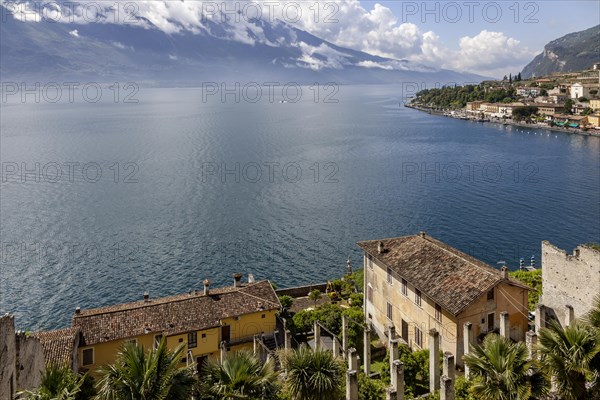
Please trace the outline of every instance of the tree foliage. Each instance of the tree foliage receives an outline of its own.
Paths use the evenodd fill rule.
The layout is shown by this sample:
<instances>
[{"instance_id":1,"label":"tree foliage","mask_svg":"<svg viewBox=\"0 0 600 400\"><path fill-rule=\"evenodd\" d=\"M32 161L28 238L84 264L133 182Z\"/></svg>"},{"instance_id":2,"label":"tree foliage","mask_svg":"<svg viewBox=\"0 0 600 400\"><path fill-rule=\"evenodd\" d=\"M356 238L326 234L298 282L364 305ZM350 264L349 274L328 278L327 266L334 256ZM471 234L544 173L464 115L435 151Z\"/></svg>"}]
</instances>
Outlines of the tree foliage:
<instances>
[{"instance_id":1,"label":"tree foliage","mask_svg":"<svg viewBox=\"0 0 600 400\"><path fill-rule=\"evenodd\" d=\"M210 358L202 369L200 387L200 398L204 400L231 400L236 399L261 400L276 399L280 390L278 379L279 372L275 372L272 359L264 363L248 351L240 351L228 354L222 362Z\"/></svg>"}]
</instances>

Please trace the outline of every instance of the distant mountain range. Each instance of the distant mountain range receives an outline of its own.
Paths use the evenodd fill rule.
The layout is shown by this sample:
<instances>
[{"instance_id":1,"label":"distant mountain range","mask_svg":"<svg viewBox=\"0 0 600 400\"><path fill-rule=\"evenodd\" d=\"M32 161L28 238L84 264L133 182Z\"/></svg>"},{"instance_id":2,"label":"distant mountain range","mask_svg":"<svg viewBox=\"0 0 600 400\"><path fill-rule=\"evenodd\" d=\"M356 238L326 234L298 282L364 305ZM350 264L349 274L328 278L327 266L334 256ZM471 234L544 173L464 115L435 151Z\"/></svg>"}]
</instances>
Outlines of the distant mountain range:
<instances>
[{"instance_id":1,"label":"distant mountain range","mask_svg":"<svg viewBox=\"0 0 600 400\"><path fill-rule=\"evenodd\" d=\"M522 78L529 78L533 76L542 76L557 72L566 72L579 71L591 68L594 63L600 62L600 25L599 25L586 30L569 34L548 43L545 47L543 52L537 56L522 70Z\"/></svg>"},{"instance_id":2,"label":"distant mountain range","mask_svg":"<svg viewBox=\"0 0 600 400\"><path fill-rule=\"evenodd\" d=\"M210 80L266 82L296 82L300 83L333 82L340 84L361 83L400 83L405 82L450 84L454 82L458 84L478 82L487 77L435 68L408 61L385 58L338 46L281 21L270 22L260 19L250 21L245 28L245 40L238 40L230 24L207 21L201 31L193 32L183 28L180 33L167 34L145 19L139 24L22 22L14 18L4 9L0 32L0 73L3 80L35 80L39 81L90 80L107 83L129 81L143 82L149 85L193 85Z\"/></svg>"}]
</instances>

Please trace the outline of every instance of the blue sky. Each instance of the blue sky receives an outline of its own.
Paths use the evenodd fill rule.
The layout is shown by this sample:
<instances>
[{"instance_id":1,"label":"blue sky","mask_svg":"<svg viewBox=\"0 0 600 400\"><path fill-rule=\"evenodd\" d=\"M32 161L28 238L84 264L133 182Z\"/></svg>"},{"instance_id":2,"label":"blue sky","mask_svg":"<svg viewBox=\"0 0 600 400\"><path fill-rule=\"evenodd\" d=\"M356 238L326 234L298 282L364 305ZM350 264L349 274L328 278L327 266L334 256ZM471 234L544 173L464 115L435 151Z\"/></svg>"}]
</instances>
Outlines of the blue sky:
<instances>
[{"instance_id":1,"label":"blue sky","mask_svg":"<svg viewBox=\"0 0 600 400\"><path fill-rule=\"evenodd\" d=\"M445 45L451 48L457 49L459 40L462 36L474 36L483 30L502 32L520 41L522 45L538 52L542 51L545 44L566 34L590 28L600 23L600 1L596 0L578 1L562 0L526 1L472 1L478 5L472 6L473 14L473 23L469 19L469 1L458 1L454 2L442 1L367 1L361 0L361 4L367 9L371 9L378 3L390 8L399 19L399 22L407 22L415 24L425 31L433 31L440 36ZM502 15L496 23L495 7L492 3L500 4ZM462 16L459 20L455 11L456 7L447 5L446 3L459 4ZM519 13L515 22L515 4L518 4ZM426 10L435 11L436 3L439 11L427 15ZM427 10L422 8L422 3L426 3ZM435 21L436 16L440 16L439 23ZM418 6L418 10L414 10L414 5ZM539 22L532 22L533 18ZM458 18L457 22L451 21Z\"/></svg>"}]
</instances>

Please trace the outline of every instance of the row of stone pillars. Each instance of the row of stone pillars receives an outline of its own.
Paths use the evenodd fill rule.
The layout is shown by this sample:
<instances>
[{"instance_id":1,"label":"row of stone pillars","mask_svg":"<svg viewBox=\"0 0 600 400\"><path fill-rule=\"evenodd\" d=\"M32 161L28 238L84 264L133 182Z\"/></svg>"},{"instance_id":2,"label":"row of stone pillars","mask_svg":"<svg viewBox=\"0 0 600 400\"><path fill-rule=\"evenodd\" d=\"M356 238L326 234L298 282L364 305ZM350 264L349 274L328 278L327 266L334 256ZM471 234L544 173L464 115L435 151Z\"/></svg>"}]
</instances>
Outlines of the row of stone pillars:
<instances>
[{"instance_id":1,"label":"row of stone pillars","mask_svg":"<svg viewBox=\"0 0 600 400\"><path fill-rule=\"evenodd\" d=\"M371 355L370 341L371 339L371 328L367 325L363 327L363 338L364 346L362 363L363 361L363 372L368 376L370 375ZM314 333L315 347L318 348L321 346L320 339L321 341L321 329L325 330L332 336L333 344L333 354L336 358L340 356L340 344L337 336L320 325L319 321L315 321L313 329ZM342 315L342 337L341 350L343 358L347 359L349 354L348 343L348 327L349 319L347 315Z\"/></svg>"}]
</instances>

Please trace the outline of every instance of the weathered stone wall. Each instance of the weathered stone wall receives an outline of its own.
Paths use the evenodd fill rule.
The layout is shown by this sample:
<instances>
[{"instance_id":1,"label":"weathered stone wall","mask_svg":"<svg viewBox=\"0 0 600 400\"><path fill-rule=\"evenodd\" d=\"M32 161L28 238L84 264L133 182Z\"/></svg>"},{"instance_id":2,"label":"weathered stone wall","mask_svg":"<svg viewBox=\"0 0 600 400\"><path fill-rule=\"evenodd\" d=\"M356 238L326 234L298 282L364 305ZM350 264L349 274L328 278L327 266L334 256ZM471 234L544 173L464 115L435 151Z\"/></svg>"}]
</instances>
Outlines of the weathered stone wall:
<instances>
[{"instance_id":1,"label":"weathered stone wall","mask_svg":"<svg viewBox=\"0 0 600 400\"><path fill-rule=\"evenodd\" d=\"M16 338L17 357L16 361L17 383L17 389L31 389L39 386L41 380L41 376L45 367L45 361L43 348L39 340L34 337L28 336L24 333L17 333Z\"/></svg>"},{"instance_id":2,"label":"weathered stone wall","mask_svg":"<svg viewBox=\"0 0 600 400\"><path fill-rule=\"evenodd\" d=\"M17 390L33 389L39 385L42 372L45 366L45 360L42 346L38 339L33 337L28 336L24 333L16 333L15 330L14 318L11 314L0 317L0 400L11 399Z\"/></svg>"},{"instance_id":3,"label":"weathered stone wall","mask_svg":"<svg viewBox=\"0 0 600 400\"><path fill-rule=\"evenodd\" d=\"M17 353L15 335L14 317L9 315L0 317L0 399L11 399L17 386L16 359Z\"/></svg>"},{"instance_id":4,"label":"weathered stone wall","mask_svg":"<svg viewBox=\"0 0 600 400\"><path fill-rule=\"evenodd\" d=\"M276 294L279 296L287 295L294 298L307 296L310 291L317 289L321 291L324 295L328 283L322 283L320 284L316 284L296 287L280 289L276 290Z\"/></svg>"},{"instance_id":5,"label":"weathered stone wall","mask_svg":"<svg viewBox=\"0 0 600 400\"><path fill-rule=\"evenodd\" d=\"M578 246L572 255L567 254L564 250L558 248L545 240L542 244L542 279L543 293L540 301L547 309L547 317L556 317L563 326L569 319L569 313L567 305L573 307L574 318L581 318L592 306L594 297L600 292L600 252L585 246Z\"/></svg>"}]
</instances>

